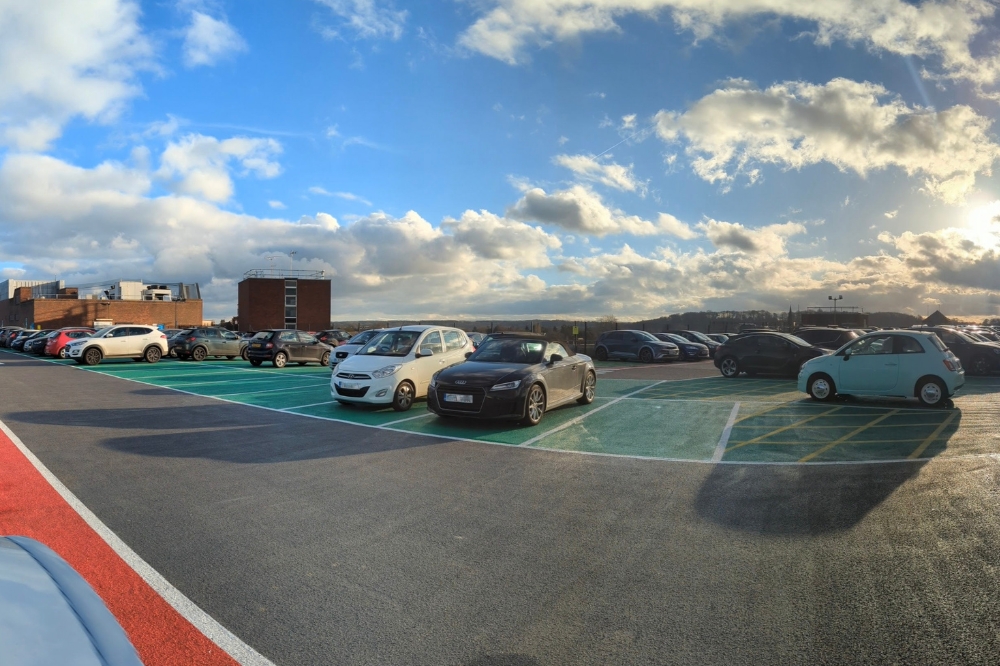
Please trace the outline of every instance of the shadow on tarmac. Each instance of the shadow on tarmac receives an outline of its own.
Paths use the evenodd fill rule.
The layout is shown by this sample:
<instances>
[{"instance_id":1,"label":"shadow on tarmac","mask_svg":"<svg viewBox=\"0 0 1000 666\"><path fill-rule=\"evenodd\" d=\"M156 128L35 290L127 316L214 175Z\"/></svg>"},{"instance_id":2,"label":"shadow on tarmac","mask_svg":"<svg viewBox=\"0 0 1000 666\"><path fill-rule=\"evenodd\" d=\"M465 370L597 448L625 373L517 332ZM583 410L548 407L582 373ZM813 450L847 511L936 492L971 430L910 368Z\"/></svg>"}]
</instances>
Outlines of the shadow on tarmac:
<instances>
[{"instance_id":1,"label":"shadow on tarmac","mask_svg":"<svg viewBox=\"0 0 1000 666\"><path fill-rule=\"evenodd\" d=\"M201 458L228 462L256 464L320 459L376 453L439 444L416 433L412 436L367 428L359 428L289 415L299 426L288 429L284 422L274 420L277 414L259 411L259 418L248 418L247 411L241 405L214 405L164 408L119 408L17 412L7 416L8 421L47 426L131 430L137 431L127 436L104 439L101 444L110 450L145 456L185 458ZM314 436L303 436L303 429L314 423ZM176 430L170 433L149 433L150 430Z\"/></svg>"}]
</instances>

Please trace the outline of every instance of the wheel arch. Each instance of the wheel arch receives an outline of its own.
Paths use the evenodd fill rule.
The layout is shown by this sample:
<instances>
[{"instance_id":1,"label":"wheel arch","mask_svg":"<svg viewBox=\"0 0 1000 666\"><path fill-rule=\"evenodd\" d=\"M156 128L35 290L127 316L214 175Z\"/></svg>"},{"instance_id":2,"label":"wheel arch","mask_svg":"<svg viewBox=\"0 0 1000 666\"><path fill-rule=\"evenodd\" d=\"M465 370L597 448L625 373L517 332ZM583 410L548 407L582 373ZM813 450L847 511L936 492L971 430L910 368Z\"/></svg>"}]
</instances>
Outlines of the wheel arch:
<instances>
[{"instance_id":1,"label":"wheel arch","mask_svg":"<svg viewBox=\"0 0 1000 666\"><path fill-rule=\"evenodd\" d=\"M948 385L940 376L933 374L926 374L917 379L913 388L913 397L919 397L919 391L921 386L928 381L933 380L939 382L946 392L944 398L951 397L948 393Z\"/></svg>"}]
</instances>

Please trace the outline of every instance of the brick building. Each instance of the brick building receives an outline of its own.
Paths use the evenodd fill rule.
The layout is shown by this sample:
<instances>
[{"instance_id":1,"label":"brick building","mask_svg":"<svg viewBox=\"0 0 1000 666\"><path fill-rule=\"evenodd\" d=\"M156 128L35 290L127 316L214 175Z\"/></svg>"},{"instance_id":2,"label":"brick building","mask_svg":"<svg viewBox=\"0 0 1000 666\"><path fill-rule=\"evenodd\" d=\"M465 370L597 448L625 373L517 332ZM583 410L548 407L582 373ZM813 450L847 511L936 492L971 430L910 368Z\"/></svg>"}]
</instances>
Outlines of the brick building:
<instances>
[{"instance_id":1,"label":"brick building","mask_svg":"<svg viewBox=\"0 0 1000 666\"><path fill-rule=\"evenodd\" d=\"M62 281L44 282L8 281L0 283L0 320L4 324L26 327L55 328L70 326L92 326L125 323L161 325L167 328L201 325L203 304L197 284L150 285L140 281L119 281L109 286L66 287Z\"/></svg>"},{"instance_id":2,"label":"brick building","mask_svg":"<svg viewBox=\"0 0 1000 666\"><path fill-rule=\"evenodd\" d=\"M331 279L324 279L324 272L272 269L248 271L238 286L238 327L241 332L250 332L275 328L294 328L311 331L323 330L329 328L331 305Z\"/></svg>"}]
</instances>

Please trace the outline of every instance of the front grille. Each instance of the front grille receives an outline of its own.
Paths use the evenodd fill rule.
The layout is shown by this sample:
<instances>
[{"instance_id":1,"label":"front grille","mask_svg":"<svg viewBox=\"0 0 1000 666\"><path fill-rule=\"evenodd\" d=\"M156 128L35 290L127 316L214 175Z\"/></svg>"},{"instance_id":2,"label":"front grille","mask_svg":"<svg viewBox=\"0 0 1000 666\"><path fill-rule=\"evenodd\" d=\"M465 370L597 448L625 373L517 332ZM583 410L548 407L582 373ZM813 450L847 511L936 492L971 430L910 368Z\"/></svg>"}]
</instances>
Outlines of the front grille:
<instances>
[{"instance_id":1,"label":"front grille","mask_svg":"<svg viewBox=\"0 0 1000 666\"><path fill-rule=\"evenodd\" d=\"M364 387L360 389L347 389L334 385L335 388L338 394L347 397L360 398L365 396L370 387Z\"/></svg>"},{"instance_id":2,"label":"front grille","mask_svg":"<svg viewBox=\"0 0 1000 666\"><path fill-rule=\"evenodd\" d=\"M363 374L343 372L337 374L337 378L352 380L369 380L372 378L367 374Z\"/></svg>"},{"instance_id":3,"label":"front grille","mask_svg":"<svg viewBox=\"0 0 1000 666\"><path fill-rule=\"evenodd\" d=\"M335 354L336 358L341 359L347 358L349 354L348 352L336 352Z\"/></svg>"},{"instance_id":4,"label":"front grille","mask_svg":"<svg viewBox=\"0 0 1000 666\"><path fill-rule=\"evenodd\" d=\"M449 386L439 385L436 391L436 395L439 408L444 410L477 413L481 411L485 398L486 391L481 388L453 387ZM467 403L445 402L444 397L445 393L465 395L473 395L473 403Z\"/></svg>"}]
</instances>

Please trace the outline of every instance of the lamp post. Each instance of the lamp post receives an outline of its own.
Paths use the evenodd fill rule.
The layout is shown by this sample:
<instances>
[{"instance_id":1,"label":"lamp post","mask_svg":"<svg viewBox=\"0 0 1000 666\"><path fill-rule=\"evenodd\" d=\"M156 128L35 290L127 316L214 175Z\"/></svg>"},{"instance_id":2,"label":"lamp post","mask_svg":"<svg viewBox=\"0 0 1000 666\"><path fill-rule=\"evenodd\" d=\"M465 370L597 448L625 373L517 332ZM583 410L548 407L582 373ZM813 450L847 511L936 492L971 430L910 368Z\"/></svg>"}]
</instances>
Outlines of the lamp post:
<instances>
[{"instance_id":1,"label":"lamp post","mask_svg":"<svg viewBox=\"0 0 1000 666\"><path fill-rule=\"evenodd\" d=\"M837 295L836 297L832 296L828 296L828 300L833 301L833 310L834 314L833 321L833 325L836 326L837 324L836 312L837 302L843 299L843 295Z\"/></svg>"}]
</instances>

